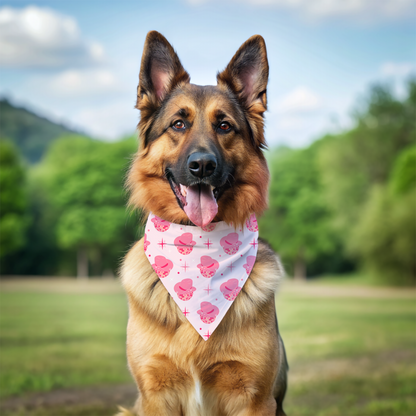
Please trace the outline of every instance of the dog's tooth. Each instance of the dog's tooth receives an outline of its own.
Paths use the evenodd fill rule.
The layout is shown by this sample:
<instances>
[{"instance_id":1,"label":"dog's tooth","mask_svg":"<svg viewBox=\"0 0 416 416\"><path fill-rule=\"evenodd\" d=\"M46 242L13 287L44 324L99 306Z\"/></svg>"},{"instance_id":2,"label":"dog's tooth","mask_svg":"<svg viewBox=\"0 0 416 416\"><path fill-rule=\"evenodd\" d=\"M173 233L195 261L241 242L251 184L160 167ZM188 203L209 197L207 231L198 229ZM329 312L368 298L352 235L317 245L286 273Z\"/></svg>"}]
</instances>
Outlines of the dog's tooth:
<instances>
[{"instance_id":1,"label":"dog's tooth","mask_svg":"<svg viewBox=\"0 0 416 416\"><path fill-rule=\"evenodd\" d=\"M187 188L189 188L181 184L180 185L180 191L183 196L186 197L187 193Z\"/></svg>"}]
</instances>

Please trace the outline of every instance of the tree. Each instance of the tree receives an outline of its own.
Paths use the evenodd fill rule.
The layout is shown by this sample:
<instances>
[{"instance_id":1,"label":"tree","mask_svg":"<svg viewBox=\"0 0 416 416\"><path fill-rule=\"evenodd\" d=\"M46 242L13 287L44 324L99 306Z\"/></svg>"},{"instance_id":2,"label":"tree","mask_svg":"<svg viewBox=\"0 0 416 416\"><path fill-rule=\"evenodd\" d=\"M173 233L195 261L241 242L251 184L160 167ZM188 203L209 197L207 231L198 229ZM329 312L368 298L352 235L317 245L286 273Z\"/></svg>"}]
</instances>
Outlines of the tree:
<instances>
[{"instance_id":1,"label":"tree","mask_svg":"<svg viewBox=\"0 0 416 416\"><path fill-rule=\"evenodd\" d=\"M12 143L2 138L0 141L0 258L10 255L23 247L26 241L26 231L30 221L28 213L28 202L26 184L25 170L21 163L18 152Z\"/></svg>"},{"instance_id":2,"label":"tree","mask_svg":"<svg viewBox=\"0 0 416 416\"><path fill-rule=\"evenodd\" d=\"M416 284L416 278L416 146L411 146L400 154L395 163L388 184L374 187L368 200L364 207L359 222L353 231L350 246L352 253L356 255L366 270L377 279L386 282L396 284Z\"/></svg>"},{"instance_id":3,"label":"tree","mask_svg":"<svg viewBox=\"0 0 416 416\"><path fill-rule=\"evenodd\" d=\"M89 259L95 259L101 270L111 267L112 269L126 248L126 236L133 242L135 227L126 213L123 181L128 165L128 159L137 146L134 139L130 139L115 143L107 143L78 136L70 136L58 140L51 146L42 164L40 175L43 179L50 200L56 211L56 235L59 246L64 249L77 249L77 276L84 277L89 275ZM126 231L127 225L131 228Z\"/></svg>"},{"instance_id":4,"label":"tree","mask_svg":"<svg viewBox=\"0 0 416 416\"><path fill-rule=\"evenodd\" d=\"M377 85L371 88L367 98L355 113L356 126L351 130L334 137L322 146L319 156L319 162L323 183L325 200L334 213L334 223L347 245L354 225L360 220L362 207L366 202L373 186L387 183L393 165L398 154L405 148L414 142L416 130L416 80L410 80L408 84L408 97L401 101L396 98L389 87L385 85Z\"/></svg>"},{"instance_id":5,"label":"tree","mask_svg":"<svg viewBox=\"0 0 416 416\"><path fill-rule=\"evenodd\" d=\"M333 224L342 238L348 255L359 261L363 268L379 279L393 283L414 282L415 215L415 201L414 188L416 172L414 150L408 149L416 140L416 80L412 79L407 84L408 92L407 97L402 100L396 98L387 86L375 86L371 90L368 98L356 113L356 125L352 130L334 137L323 146L319 154L319 165L323 180L324 197L333 214Z\"/></svg>"},{"instance_id":6,"label":"tree","mask_svg":"<svg viewBox=\"0 0 416 416\"><path fill-rule=\"evenodd\" d=\"M298 150L277 150L271 157L269 163L271 170L271 179L269 209L259 221L261 235L265 237L282 257L284 263L290 263L295 278L306 279L306 265L314 262L317 258L331 254L336 255L336 250L338 243L336 236L332 231L330 225L330 214L322 199L322 190L316 160L317 151L325 139L321 142L318 142L306 149Z\"/></svg>"}]
</instances>

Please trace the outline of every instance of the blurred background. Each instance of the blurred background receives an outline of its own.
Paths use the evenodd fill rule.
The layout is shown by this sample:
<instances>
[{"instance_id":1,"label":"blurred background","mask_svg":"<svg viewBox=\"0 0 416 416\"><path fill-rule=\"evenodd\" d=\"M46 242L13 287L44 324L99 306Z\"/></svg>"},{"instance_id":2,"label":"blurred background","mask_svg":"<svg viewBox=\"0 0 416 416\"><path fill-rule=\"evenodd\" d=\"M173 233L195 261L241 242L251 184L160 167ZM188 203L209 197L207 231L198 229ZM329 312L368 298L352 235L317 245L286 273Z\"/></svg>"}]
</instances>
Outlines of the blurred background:
<instances>
[{"instance_id":1,"label":"blurred background","mask_svg":"<svg viewBox=\"0 0 416 416\"><path fill-rule=\"evenodd\" d=\"M126 366L124 343L127 312L125 297L115 277L122 257L141 234L137 214L126 211L125 174L139 142L135 130L140 115L134 108L142 48L148 30L158 30L172 43L194 84L216 84L216 72L224 68L242 43L253 34L261 34L267 43L270 71L266 119L267 157L271 171L270 208L260 220L260 235L268 240L281 258L287 273L277 299L278 315L291 366L287 410L289 415L416 415L416 215L416 1L334 0L260 0L88 1L2 1L0 7L0 346L0 395L3 415L106 415L116 411L115 405L132 403L135 393Z\"/></svg>"}]
</instances>

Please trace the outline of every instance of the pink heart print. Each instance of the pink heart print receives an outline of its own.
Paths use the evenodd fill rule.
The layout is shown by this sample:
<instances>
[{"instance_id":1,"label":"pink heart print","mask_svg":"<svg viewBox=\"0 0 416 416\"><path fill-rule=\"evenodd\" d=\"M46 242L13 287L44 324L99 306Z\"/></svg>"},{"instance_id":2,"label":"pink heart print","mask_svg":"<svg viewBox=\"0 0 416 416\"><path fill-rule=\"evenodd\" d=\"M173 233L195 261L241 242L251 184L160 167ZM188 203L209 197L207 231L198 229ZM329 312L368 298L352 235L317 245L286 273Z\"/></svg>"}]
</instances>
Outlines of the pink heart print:
<instances>
[{"instance_id":1,"label":"pink heart print","mask_svg":"<svg viewBox=\"0 0 416 416\"><path fill-rule=\"evenodd\" d=\"M247 256L246 262L248 262L242 266L245 268L248 275L250 274L254 265L256 258L255 256Z\"/></svg>"},{"instance_id":2,"label":"pink heart print","mask_svg":"<svg viewBox=\"0 0 416 416\"><path fill-rule=\"evenodd\" d=\"M209 256L202 256L200 260L202 262L196 266L199 268L202 275L203 276L207 278L210 278L214 276L219 267L219 262Z\"/></svg>"},{"instance_id":3,"label":"pink heart print","mask_svg":"<svg viewBox=\"0 0 416 416\"><path fill-rule=\"evenodd\" d=\"M148 242L147 240L147 236L145 232L144 237L144 250L146 253L147 248L150 244L149 240Z\"/></svg>"},{"instance_id":4,"label":"pink heart print","mask_svg":"<svg viewBox=\"0 0 416 416\"><path fill-rule=\"evenodd\" d=\"M220 289L225 299L226 299L230 301L234 301L237 296L241 290L241 287L238 286L238 280L236 279L229 279L227 282L223 283L220 287Z\"/></svg>"},{"instance_id":5,"label":"pink heart print","mask_svg":"<svg viewBox=\"0 0 416 416\"><path fill-rule=\"evenodd\" d=\"M193 241L193 237L191 233L184 233L178 237L174 240L174 243L179 253L183 255L187 255L191 253L193 249L193 247L196 243L197 242Z\"/></svg>"},{"instance_id":6,"label":"pink heart print","mask_svg":"<svg viewBox=\"0 0 416 416\"><path fill-rule=\"evenodd\" d=\"M187 301L191 299L196 289L197 288L193 287L193 283L192 279L183 279L183 280L177 283L174 287L174 289L179 298L183 301Z\"/></svg>"},{"instance_id":7,"label":"pink heart print","mask_svg":"<svg viewBox=\"0 0 416 416\"><path fill-rule=\"evenodd\" d=\"M169 275L170 272L173 267L173 265L172 261L168 259L163 256L156 256L155 258L155 262L152 266L154 270L160 278L164 278Z\"/></svg>"},{"instance_id":8,"label":"pink heart print","mask_svg":"<svg viewBox=\"0 0 416 416\"><path fill-rule=\"evenodd\" d=\"M228 235L224 237L220 240L220 244L226 254L231 255L236 254L239 248L239 247L242 243L238 238L238 234L236 233L229 233Z\"/></svg>"},{"instance_id":9,"label":"pink heart print","mask_svg":"<svg viewBox=\"0 0 416 416\"><path fill-rule=\"evenodd\" d=\"M206 324L209 324L215 321L216 318L219 313L219 311L218 307L214 305L209 302L202 302L201 305L201 309L196 312L200 315L201 320Z\"/></svg>"},{"instance_id":10,"label":"pink heart print","mask_svg":"<svg viewBox=\"0 0 416 416\"><path fill-rule=\"evenodd\" d=\"M254 214L251 214L250 218L246 221L246 226L248 229L249 230L254 232L258 231L258 225L257 220Z\"/></svg>"},{"instance_id":11,"label":"pink heart print","mask_svg":"<svg viewBox=\"0 0 416 416\"><path fill-rule=\"evenodd\" d=\"M157 230L160 232L164 232L168 230L170 226L171 223L156 216L154 216L154 217L151 221L153 222L156 229Z\"/></svg>"},{"instance_id":12,"label":"pink heart print","mask_svg":"<svg viewBox=\"0 0 416 416\"><path fill-rule=\"evenodd\" d=\"M202 227L201 227L203 231L210 232L214 230L216 226L216 223L211 223L206 226Z\"/></svg>"}]
</instances>

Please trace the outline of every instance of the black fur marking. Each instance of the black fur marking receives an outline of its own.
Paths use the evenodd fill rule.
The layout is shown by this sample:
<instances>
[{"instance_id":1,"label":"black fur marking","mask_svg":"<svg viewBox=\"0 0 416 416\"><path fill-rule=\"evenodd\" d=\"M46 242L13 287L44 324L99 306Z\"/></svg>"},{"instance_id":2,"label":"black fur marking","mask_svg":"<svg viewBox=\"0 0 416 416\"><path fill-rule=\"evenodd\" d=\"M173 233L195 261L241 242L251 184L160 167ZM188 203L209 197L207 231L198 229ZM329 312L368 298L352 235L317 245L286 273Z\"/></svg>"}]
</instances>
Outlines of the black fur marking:
<instances>
[{"instance_id":1,"label":"black fur marking","mask_svg":"<svg viewBox=\"0 0 416 416\"><path fill-rule=\"evenodd\" d=\"M150 288L150 295L154 294L153 293L153 291L156 286L160 281L158 277L151 285Z\"/></svg>"},{"instance_id":2,"label":"black fur marking","mask_svg":"<svg viewBox=\"0 0 416 416\"><path fill-rule=\"evenodd\" d=\"M244 288L243 286L243 290L242 288L241 293L244 293L253 305L257 305L256 303L250 296Z\"/></svg>"},{"instance_id":3,"label":"black fur marking","mask_svg":"<svg viewBox=\"0 0 416 416\"><path fill-rule=\"evenodd\" d=\"M255 283L254 279L250 278L249 279L252 284L253 284L256 289L260 291L260 290L256 283Z\"/></svg>"}]
</instances>

